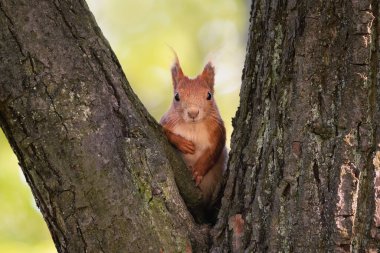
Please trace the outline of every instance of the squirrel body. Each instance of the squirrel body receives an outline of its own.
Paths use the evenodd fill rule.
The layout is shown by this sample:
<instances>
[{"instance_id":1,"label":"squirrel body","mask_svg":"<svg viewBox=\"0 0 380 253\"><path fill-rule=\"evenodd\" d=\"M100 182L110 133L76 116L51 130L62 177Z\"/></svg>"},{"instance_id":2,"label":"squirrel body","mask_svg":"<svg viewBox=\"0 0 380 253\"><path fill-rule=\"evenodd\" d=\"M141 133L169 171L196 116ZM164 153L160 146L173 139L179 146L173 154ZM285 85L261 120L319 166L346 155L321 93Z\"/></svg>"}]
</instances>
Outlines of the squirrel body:
<instances>
[{"instance_id":1,"label":"squirrel body","mask_svg":"<svg viewBox=\"0 0 380 253\"><path fill-rule=\"evenodd\" d=\"M184 75L177 57L172 69L174 95L172 105L162 118L160 122L168 139L181 153L186 165L191 171L196 184L201 190L203 194L203 201L206 206L211 206L216 199L221 186L228 157L225 145L226 141L226 134L224 124L219 113L214 97L214 69L210 62L206 65L201 75L191 79Z\"/></svg>"}]
</instances>

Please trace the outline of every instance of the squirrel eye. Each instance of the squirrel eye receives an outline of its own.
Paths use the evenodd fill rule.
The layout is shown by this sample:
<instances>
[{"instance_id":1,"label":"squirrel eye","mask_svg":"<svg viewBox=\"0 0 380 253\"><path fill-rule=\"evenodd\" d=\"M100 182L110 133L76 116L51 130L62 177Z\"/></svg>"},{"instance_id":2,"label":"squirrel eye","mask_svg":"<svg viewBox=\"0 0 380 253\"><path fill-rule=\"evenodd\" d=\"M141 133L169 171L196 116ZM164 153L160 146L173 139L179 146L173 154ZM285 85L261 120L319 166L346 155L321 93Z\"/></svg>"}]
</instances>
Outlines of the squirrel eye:
<instances>
[{"instance_id":1,"label":"squirrel eye","mask_svg":"<svg viewBox=\"0 0 380 253\"><path fill-rule=\"evenodd\" d=\"M180 99L178 92L177 94L176 92L174 97L176 101L179 101Z\"/></svg>"},{"instance_id":2,"label":"squirrel eye","mask_svg":"<svg viewBox=\"0 0 380 253\"><path fill-rule=\"evenodd\" d=\"M212 95L209 91L207 95L207 100L211 100L212 96Z\"/></svg>"}]
</instances>

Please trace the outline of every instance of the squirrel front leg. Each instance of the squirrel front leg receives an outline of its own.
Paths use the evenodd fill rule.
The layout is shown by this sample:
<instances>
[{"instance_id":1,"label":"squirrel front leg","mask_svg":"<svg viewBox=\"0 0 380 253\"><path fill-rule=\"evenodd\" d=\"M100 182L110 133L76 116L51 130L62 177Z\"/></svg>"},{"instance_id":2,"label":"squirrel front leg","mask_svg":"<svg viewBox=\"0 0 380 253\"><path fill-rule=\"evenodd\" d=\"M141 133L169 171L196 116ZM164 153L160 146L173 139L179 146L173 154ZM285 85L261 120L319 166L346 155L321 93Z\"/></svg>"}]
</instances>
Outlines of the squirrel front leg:
<instances>
[{"instance_id":1,"label":"squirrel front leg","mask_svg":"<svg viewBox=\"0 0 380 253\"><path fill-rule=\"evenodd\" d=\"M192 171L193 177L197 186L202 182L203 176L207 174L207 173L215 164L218 160L224 148L226 139L225 134L225 129L223 124L216 127L212 133L211 138L213 141L208 149L207 148L192 167Z\"/></svg>"},{"instance_id":2,"label":"squirrel front leg","mask_svg":"<svg viewBox=\"0 0 380 253\"><path fill-rule=\"evenodd\" d=\"M201 182L203 178L203 177L211 168L215 163L214 159L210 159L210 158L212 155L212 153L210 149L207 149L192 167L191 169L192 169L193 178L195 181L197 187Z\"/></svg>"},{"instance_id":3,"label":"squirrel front leg","mask_svg":"<svg viewBox=\"0 0 380 253\"><path fill-rule=\"evenodd\" d=\"M163 126L164 132L168 139L170 143L183 153L186 154L194 154L195 152L195 147L194 143L188 140L187 140L183 137L174 133L168 128L165 126Z\"/></svg>"}]
</instances>

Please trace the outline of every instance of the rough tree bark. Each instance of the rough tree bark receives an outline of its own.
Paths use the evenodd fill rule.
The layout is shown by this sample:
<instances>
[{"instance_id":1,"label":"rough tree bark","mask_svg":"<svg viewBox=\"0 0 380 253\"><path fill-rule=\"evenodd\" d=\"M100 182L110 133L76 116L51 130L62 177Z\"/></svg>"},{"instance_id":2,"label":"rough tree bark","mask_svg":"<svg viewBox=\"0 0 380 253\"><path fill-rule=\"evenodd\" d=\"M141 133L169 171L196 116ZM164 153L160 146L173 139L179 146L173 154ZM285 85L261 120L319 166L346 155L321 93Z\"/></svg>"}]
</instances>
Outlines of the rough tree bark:
<instances>
[{"instance_id":1,"label":"rough tree bark","mask_svg":"<svg viewBox=\"0 0 380 253\"><path fill-rule=\"evenodd\" d=\"M47 223L58 251L66 252L158 252L161 248L166 252L183 252L190 244L198 251L205 250L207 238L194 222L178 192L173 173L188 205L195 206L201 197L182 161L169 145L157 124L149 115L131 89L116 58L102 34L84 1L45 1L1 0L0 8L0 124L18 158L28 183Z\"/></svg>"},{"instance_id":2,"label":"rough tree bark","mask_svg":"<svg viewBox=\"0 0 380 253\"><path fill-rule=\"evenodd\" d=\"M380 112L379 57L379 2L362 0L342 1L273 1L258 0L253 1L247 53L240 96L240 107L235 118L229 166L229 177L218 222L213 231L214 251L277 252L376 252L380 249Z\"/></svg>"},{"instance_id":3,"label":"rough tree bark","mask_svg":"<svg viewBox=\"0 0 380 253\"><path fill-rule=\"evenodd\" d=\"M380 120L379 49L379 1L302 1L254 0L252 6L248 45L241 92L241 103L235 118L227 184L218 221L212 232L212 252L327 252L373 252L380 247L380 135L378 127ZM84 1L30 1L0 0L0 123L19 159L25 175L60 252L142 252L163 249L167 252L183 251L190 242L195 252L207 250L207 237L193 221L177 191L171 171L175 171L177 183L184 197L196 194L184 200L191 206L198 197L191 184L178 174L184 166L164 139L161 132L131 90L114 55L96 25Z\"/></svg>"}]
</instances>

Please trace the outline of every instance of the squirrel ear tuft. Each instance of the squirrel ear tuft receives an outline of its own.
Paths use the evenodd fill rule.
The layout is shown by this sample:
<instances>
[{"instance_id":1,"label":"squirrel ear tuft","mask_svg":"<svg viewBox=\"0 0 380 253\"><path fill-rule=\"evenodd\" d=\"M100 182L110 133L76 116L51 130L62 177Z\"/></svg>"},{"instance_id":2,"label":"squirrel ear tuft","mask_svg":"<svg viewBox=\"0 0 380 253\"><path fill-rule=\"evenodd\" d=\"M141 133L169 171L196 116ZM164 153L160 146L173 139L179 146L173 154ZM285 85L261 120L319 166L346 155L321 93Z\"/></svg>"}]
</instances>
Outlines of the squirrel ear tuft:
<instances>
[{"instance_id":1,"label":"squirrel ear tuft","mask_svg":"<svg viewBox=\"0 0 380 253\"><path fill-rule=\"evenodd\" d=\"M206 80L207 85L209 85L211 89L213 88L214 84L214 78L215 74L214 67L211 62L208 62L204 68L203 73L202 71L201 77L205 82Z\"/></svg>"},{"instance_id":2,"label":"squirrel ear tuft","mask_svg":"<svg viewBox=\"0 0 380 253\"><path fill-rule=\"evenodd\" d=\"M177 86L179 81L184 77L183 72L180 65L177 55L175 53L176 57L175 61L171 69L173 84L175 90Z\"/></svg>"}]
</instances>

